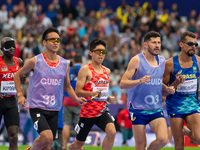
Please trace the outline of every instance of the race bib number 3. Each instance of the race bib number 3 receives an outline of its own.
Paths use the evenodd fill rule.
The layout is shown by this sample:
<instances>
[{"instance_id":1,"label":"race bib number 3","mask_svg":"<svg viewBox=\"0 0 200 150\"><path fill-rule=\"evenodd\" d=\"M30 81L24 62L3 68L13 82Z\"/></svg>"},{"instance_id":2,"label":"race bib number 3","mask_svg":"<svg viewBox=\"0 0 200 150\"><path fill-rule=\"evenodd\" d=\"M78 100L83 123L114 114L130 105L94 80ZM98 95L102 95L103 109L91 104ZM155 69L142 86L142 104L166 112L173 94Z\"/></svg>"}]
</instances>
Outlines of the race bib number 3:
<instances>
[{"instance_id":1,"label":"race bib number 3","mask_svg":"<svg viewBox=\"0 0 200 150\"><path fill-rule=\"evenodd\" d=\"M1 81L1 94L6 95L16 95L16 91L14 81Z\"/></svg>"}]
</instances>

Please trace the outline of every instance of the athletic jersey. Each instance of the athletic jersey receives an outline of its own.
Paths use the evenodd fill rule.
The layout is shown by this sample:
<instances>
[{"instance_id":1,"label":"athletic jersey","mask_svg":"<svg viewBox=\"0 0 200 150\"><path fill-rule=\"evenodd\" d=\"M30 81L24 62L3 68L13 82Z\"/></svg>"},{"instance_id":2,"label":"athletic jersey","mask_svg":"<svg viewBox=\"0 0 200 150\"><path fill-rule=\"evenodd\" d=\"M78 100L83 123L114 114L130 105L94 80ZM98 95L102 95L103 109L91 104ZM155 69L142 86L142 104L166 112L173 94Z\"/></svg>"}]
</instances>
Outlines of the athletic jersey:
<instances>
[{"instance_id":1,"label":"athletic jersey","mask_svg":"<svg viewBox=\"0 0 200 150\"><path fill-rule=\"evenodd\" d=\"M89 118L97 117L102 115L102 113L109 110L107 105L107 101L109 86L109 77L105 68L106 67L101 66L103 70L103 73L101 74L97 73L92 67L91 64L89 64L87 65L92 74L92 78L91 79L88 83L84 85L83 90L88 91L96 91L101 90L102 96L99 98L95 98L88 102L84 105L81 107L80 116L80 117ZM88 100L92 98L90 97L84 97Z\"/></svg>"},{"instance_id":2,"label":"athletic jersey","mask_svg":"<svg viewBox=\"0 0 200 150\"><path fill-rule=\"evenodd\" d=\"M64 86L64 82L67 70L68 63L65 59L59 56L59 62L57 66L55 67L50 67L46 62L42 54L40 54L34 57L36 57L36 63L35 67L34 72L31 72L29 79L29 85L27 98L29 107L32 108L38 108L46 110L51 110L55 111L56 110L60 110L60 109L62 105Z\"/></svg>"},{"instance_id":3,"label":"athletic jersey","mask_svg":"<svg viewBox=\"0 0 200 150\"><path fill-rule=\"evenodd\" d=\"M69 72L70 82L72 87L75 91L75 88L77 80L77 76L79 71L81 67L81 65L79 64L74 64L74 66L72 67L70 67L70 74ZM63 105L66 106L74 106L72 107L76 106L80 106L80 104L73 99L68 95L66 91L64 91Z\"/></svg>"},{"instance_id":4,"label":"athletic jersey","mask_svg":"<svg viewBox=\"0 0 200 150\"><path fill-rule=\"evenodd\" d=\"M2 56L0 54L0 74L1 90L1 94L5 95L5 97L11 97L12 95L16 95L16 91L14 81L14 75L20 68L19 63L17 57L14 57L13 55L13 59L15 63L15 65L13 66L7 66L3 60Z\"/></svg>"},{"instance_id":5,"label":"athletic jersey","mask_svg":"<svg viewBox=\"0 0 200 150\"><path fill-rule=\"evenodd\" d=\"M169 95L167 96L166 101L167 112L171 114L175 114L177 113L182 114L186 114L190 113L199 109L199 102L197 94L198 89L198 85L199 69L198 65L195 54L192 58L193 62L193 63L192 67L188 68L182 68L179 63L178 56L174 56L173 59L174 66L173 75L171 79L170 80L169 84L171 84L175 81L176 77L175 77L178 72L182 74L180 75L183 75L185 79L184 83L182 83L178 89L175 93L176 94Z\"/></svg>"},{"instance_id":6,"label":"athletic jersey","mask_svg":"<svg viewBox=\"0 0 200 150\"><path fill-rule=\"evenodd\" d=\"M145 114L147 113L148 115L148 111L151 110L155 113L155 110L160 110L158 109L162 108L162 78L164 71L165 65L165 61L164 57L158 55L156 58L158 62L158 66L156 67L151 66L147 61L143 53L141 53L137 55L139 59L139 65L137 71L133 77L132 76L131 80L136 80L141 78L145 76L146 75L151 75L150 81L148 83L139 85L134 87L127 90L128 99L128 103L129 105L131 104L135 110L141 110L139 111L147 110L149 110L145 112Z\"/></svg>"}]
</instances>

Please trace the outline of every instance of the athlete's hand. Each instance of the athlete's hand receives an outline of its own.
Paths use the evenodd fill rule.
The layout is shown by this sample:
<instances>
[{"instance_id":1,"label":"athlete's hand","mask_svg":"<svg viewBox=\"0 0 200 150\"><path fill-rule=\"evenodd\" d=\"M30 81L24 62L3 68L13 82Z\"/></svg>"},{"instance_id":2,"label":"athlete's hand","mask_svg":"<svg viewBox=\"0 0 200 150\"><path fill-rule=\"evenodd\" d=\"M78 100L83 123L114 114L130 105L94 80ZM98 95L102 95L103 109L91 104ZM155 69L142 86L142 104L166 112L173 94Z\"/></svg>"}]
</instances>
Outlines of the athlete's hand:
<instances>
[{"instance_id":1,"label":"athlete's hand","mask_svg":"<svg viewBox=\"0 0 200 150\"><path fill-rule=\"evenodd\" d=\"M102 96L102 92L101 91L103 90L97 90L99 91L95 91L92 96L95 97L101 98L100 97Z\"/></svg>"},{"instance_id":2,"label":"athlete's hand","mask_svg":"<svg viewBox=\"0 0 200 150\"><path fill-rule=\"evenodd\" d=\"M75 100L81 105L87 104L86 103L86 99L84 97L80 97Z\"/></svg>"},{"instance_id":3,"label":"athlete's hand","mask_svg":"<svg viewBox=\"0 0 200 150\"><path fill-rule=\"evenodd\" d=\"M144 77L140 79L140 84L143 84L148 83L151 77L152 76L147 76L145 75Z\"/></svg>"},{"instance_id":4,"label":"athlete's hand","mask_svg":"<svg viewBox=\"0 0 200 150\"><path fill-rule=\"evenodd\" d=\"M175 89L174 86L168 86L170 87L166 87L166 90L168 94L174 94L175 93Z\"/></svg>"},{"instance_id":5,"label":"athlete's hand","mask_svg":"<svg viewBox=\"0 0 200 150\"><path fill-rule=\"evenodd\" d=\"M180 74L182 73L178 72L175 77L176 77L176 82L180 83L179 84L184 82L185 80L185 78Z\"/></svg>"},{"instance_id":6,"label":"athlete's hand","mask_svg":"<svg viewBox=\"0 0 200 150\"><path fill-rule=\"evenodd\" d=\"M107 100L109 103L114 103L114 102L116 98L113 96L109 96L108 95Z\"/></svg>"},{"instance_id":7,"label":"athlete's hand","mask_svg":"<svg viewBox=\"0 0 200 150\"><path fill-rule=\"evenodd\" d=\"M198 95L199 101L200 103L200 90L198 90Z\"/></svg>"},{"instance_id":8,"label":"athlete's hand","mask_svg":"<svg viewBox=\"0 0 200 150\"><path fill-rule=\"evenodd\" d=\"M26 98L22 95L20 96L18 96L18 104L23 107L25 107L26 102Z\"/></svg>"}]
</instances>

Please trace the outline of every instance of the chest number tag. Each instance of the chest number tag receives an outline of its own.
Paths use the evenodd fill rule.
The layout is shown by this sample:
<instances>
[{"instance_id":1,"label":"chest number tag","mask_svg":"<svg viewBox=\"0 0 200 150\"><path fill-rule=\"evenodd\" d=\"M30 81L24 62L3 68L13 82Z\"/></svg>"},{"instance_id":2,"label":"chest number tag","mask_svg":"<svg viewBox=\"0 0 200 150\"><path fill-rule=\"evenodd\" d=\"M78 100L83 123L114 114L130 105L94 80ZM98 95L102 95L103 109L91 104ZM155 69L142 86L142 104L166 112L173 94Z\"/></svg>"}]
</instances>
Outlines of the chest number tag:
<instances>
[{"instance_id":1,"label":"chest number tag","mask_svg":"<svg viewBox=\"0 0 200 150\"><path fill-rule=\"evenodd\" d=\"M14 81L1 81L1 94L6 95L16 95L16 91Z\"/></svg>"}]
</instances>

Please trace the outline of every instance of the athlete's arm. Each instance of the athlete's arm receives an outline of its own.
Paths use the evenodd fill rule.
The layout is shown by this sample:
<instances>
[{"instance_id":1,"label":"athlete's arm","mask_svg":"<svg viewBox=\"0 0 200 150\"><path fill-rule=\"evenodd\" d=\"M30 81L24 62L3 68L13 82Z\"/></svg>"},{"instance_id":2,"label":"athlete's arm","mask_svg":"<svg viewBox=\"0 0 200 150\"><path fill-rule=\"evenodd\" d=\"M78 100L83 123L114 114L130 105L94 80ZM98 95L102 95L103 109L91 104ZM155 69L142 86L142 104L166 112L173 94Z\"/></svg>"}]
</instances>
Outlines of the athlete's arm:
<instances>
[{"instance_id":1,"label":"athlete's arm","mask_svg":"<svg viewBox=\"0 0 200 150\"><path fill-rule=\"evenodd\" d=\"M78 98L75 92L70 83L69 72L69 68L70 68L68 63L68 68L66 74L64 84L64 89L68 94L68 95L79 103L82 104L84 104L85 100L86 102L85 98L80 97L82 98Z\"/></svg>"},{"instance_id":2,"label":"athlete's arm","mask_svg":"<svg viewBox=\"0 0 200 150\"><path fill-rule=\"evenodd\" d=\"M24 76L24 75L32 70L34 70L36 62L36 58L34 57L29 60L27 62L20 70L18 70L14 76L14 80L15 86L17 93L18 99L18 103L23 107L25 106L26 100L22 92L21 87L21 82L20 78Z\"/></svg>"},{"instance_id":3,"label":"athlete's arm","mask_svg":"<svg viewBox=\"0 0 200 150\"><path fill-rule=\"evenodd\" d=\"M167 89L171 76L172 78L173 70L173 59L171 58L167 60L165 64L165 71L163 77L163 81L162 92L162 96L166 96L170 94L175 94L173 93L169 93ZM174 86L169 86L172 87L173 87L174 93L175 91Z\"/></svg>"},{"instance_id":4,"label":"athlete's arm","mask_svg":"<svg viewBox=\"0 0 200 150\"><path fill-rule=\"evenodd\" d=\"M132 58L129 63L126 71L122 77L122 78L120 82L120 88L125 89L133 88L134 87L140 84L148 83L150 79L151 76L145 76L142 78L135 80L131 80L131 79L135 74L139 65L139 60L138 56L136 56Z\"/></svg>"},{"instance_id":5,"label":"athlete's arm","mask_svg":"<svg viewBox=\"0 0 200 150\"><path fill-rule=\"evenodd\" d=\"M165 71L163 77L163 82L165 85L169 85L169 82L172 77L173 73L173 68L174 70L173 65L173 58L171 58L167 60L165 64ZM184 82L185 79L183 77L180 72L176 74L176 80L169 86L174 86L176 88L178 87L180 83Z\"/></svg>"},{"instance_id":6,"label":"athlete's arm","mask_svg":"<svg viewBox=\"0 0 200 150\"><path fill-rule=\"evenodd\" d=\"M166 96L170 94L174 94L175 93L175 89L174 86L168 86L163 83L162 86L162 96Z\"/></svg>"},{"instance_id":7,"label":"athlete's arm","mask_svg":"<svg viewBox=\"0 0 200 150\"><path fill-rule=\"evenodd\" d=\"M99 94L100 90L99 90L95 92L91 91L87 91L83 90L84 85L88 83L91 79L92 78L92 74L87 65L86 65L82 67L81 68L78 73L78 77L77 79L75 91L78 96L88 97L90 96L94 96L98 94Z\"/></svg>"},{"instance_id":8,"label":"athlete's arm","mask_svg":"<svg viewBox=\"0 0 200 150\"><path fill-rule=\"evenodd\" d=\"M200 101L200 77L198 77L198 80L199 82L198 82L198 97L199 97L199 101ZM196 57L199 69L200 69L200 57L199 56L195 55ZM200 71L200 70L199 70Z\"/></svg>"},{"instance_id":9,"label":"athlete's arm","mask_svg":"<svg viewBox=\"0 0 200 150\"><path fill-rule=\"evenodd\" d=\"M196 57L199 69L200 69L200 57L196 55L195 54Z\"/></svg>"}]
</instances>

